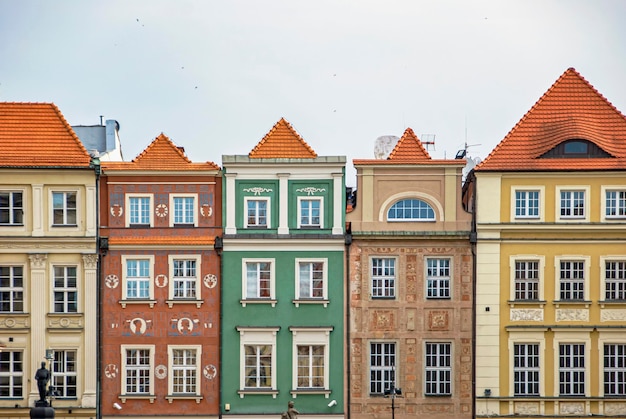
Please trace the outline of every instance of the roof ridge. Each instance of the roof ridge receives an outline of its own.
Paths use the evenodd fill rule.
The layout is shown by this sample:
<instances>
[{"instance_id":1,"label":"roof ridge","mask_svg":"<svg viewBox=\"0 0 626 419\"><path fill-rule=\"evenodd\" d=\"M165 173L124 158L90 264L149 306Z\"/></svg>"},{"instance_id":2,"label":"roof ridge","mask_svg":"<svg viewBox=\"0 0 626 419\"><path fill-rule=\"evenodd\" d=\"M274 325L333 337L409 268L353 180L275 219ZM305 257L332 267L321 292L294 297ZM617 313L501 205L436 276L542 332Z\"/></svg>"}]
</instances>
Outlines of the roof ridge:
<instances>
[{"instance_id":1,"label":"roof ridge","mask_svg":"<svg viewBox=\"0 0 626 419\"><path fill-rule=\"evenodd\" d=\"M284 117L281 117L279 121L275 124L248 154L249 158L316 158L317 154Z\"/></svg>"},{"instance_id":2,"label":"roof ridge","mask_svg":"<svg viewBox=\"0 0 626 419\"><path fill-rule=\"evenodd\" d=\"M163 142L187 163L192 163L190 159L185 155L183 150L179 147L175 145L171 139L162 132L161 132L144 150L131 161L134 163L138 163L144 159L149 158L148 154L151 150L155 149L155 147Z\"/></svg>"},{"instance_id":3,"label":"roof ridge","mask_svg":"<svg viewBox=\"0 0 626 419\"><path fill-rule=\"evenodd\" d=\"M54 103L50 103L50 105L54 110L72 137L80 148L91 158L91 156L80 139L77 135L60 110Z\"/></svg>"},{"instance_id":4,"label":"roof ridge","mask_svg":"<svg viewBox=\"0 0 626 419\"><path fill-rule=\"evenodd\" d=\"M394 148L387 158L387 160L410 160L421 161L425 159L431 160L431 157L411 127L406 128L402 136L396 144Z\"/></svg>"}]
</instances>

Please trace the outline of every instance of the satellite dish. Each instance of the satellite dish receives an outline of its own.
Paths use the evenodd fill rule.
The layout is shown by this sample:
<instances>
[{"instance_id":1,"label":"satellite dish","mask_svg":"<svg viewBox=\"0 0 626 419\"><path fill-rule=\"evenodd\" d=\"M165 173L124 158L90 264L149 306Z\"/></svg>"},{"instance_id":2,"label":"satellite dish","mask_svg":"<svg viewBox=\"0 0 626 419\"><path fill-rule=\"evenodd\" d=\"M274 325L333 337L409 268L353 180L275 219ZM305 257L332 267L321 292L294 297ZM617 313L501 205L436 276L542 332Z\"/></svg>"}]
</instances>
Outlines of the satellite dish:
<instances>
[{"instance_id":1,"label":"satellite dish","mask_svg":"<svg viewBox=\"0 0 626 419\"><path fill-rule=\"evenodd\" d=\"M374 153L375 159L386 159L393 150L399 139L399 137L391 135L386 136L381 136L377 138L375 142Z\"/></svg>"}]
</instances>

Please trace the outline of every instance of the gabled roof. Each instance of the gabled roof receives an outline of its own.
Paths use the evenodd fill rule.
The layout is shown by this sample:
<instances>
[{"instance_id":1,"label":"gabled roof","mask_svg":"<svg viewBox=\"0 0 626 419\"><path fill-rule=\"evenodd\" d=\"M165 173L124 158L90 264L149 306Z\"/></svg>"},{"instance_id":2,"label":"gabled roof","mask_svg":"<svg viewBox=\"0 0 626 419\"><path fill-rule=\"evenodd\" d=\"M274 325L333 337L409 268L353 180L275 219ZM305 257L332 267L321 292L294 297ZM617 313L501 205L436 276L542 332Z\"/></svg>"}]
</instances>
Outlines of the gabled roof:
<instances>
[{"instance_id":1,"label":"gabled roof","mask_svg":"<svg viewBox=\"0 0 626 419\"><path fill-rule=\"evenodd\" d=\"M626 169L626 117L619 111L573 68L568 68L492 151L486 159L476 167L476 171L570 170L574 168L581 170ZM592 142L613 157L595 158L539 158L562 142L571 139L584 139Z\"/></svg>"},{"instance_id":2,"label":"gabled roof","mask_svg":"<svg viewBox=\"0 0 626 419\"><path fill-rule=\"evenodd\" d=\"M290 158L309 159L316 158L317 154L313 150L284 118L281 118L256 146L249 154L249 158Z\"/></svg>"},{"instance_id":3,"label":"gabled roof","mask_svg":"<svg viewBox=\"0 0 626 419\"><path fill-rule=\"evenodd\" d=\"M409 164L418 165L464 165L467 161L463 159L447 160L433 160L419 139L411 128L407 128L402 136L386 160L380 159L357 159L353 160L353 165L405 165Z\"/></svg>"},{"instance_id":4,"label":"gabled roof","mask_svg":"<svg viewBox=\"0 0 626 419\"><path fill-rule=\"evenodd\" d=\"M0 167L48 167L89 168L91 158L81 142L56 105L52 103L30 103L0 102Z\"/></svg>"},{"instance_id":5,"label":"gabled roof","mask_svg":"<svg viewBox=\"0 0 626 419\"><path fill-rule=\"evenodd\" d=\"M181 147L176 146L167 136L161 133L146 149L130 162L102 162L102 166L105 171L110 170L135 170L139 171L146 170L172 171L218 170L219 166L211 162L201 163L194 163L189 160Z\"/></svg>"}]
</instances>

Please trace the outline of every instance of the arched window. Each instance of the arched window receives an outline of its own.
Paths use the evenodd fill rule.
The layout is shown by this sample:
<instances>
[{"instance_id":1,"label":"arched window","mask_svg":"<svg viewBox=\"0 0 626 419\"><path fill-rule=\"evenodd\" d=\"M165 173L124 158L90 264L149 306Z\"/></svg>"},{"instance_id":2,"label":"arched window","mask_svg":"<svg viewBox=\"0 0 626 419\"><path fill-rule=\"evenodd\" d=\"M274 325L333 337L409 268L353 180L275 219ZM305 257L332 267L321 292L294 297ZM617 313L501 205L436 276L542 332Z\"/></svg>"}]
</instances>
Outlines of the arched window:
<instances>
[{"instance_id":1,"label":"arched window","mask_svg":"<svg viewBox=\"0 0 626 419\"><path fill-rule=\"evenodd\" d=\"M389 210L387 217L388 221L435 221L435 214L433 208L427 203L421 200L415 199L407 199L396 202Z\"/></svg>"}]
</instances>

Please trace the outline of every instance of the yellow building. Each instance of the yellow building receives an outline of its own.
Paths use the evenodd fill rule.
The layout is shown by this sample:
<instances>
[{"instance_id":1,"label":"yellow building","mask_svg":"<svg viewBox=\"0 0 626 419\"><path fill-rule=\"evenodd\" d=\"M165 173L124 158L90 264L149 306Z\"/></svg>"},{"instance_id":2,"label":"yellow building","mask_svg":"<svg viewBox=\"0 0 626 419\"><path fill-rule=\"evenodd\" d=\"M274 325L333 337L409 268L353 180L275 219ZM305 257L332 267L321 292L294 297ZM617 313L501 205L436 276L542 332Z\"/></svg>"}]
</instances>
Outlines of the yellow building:
<instances>
[{"instance_id":1,"label":"yellow building","mask_svg":"<svg viewBox=\"0 0 626 419\"><path fill-rule=\"evenodd\" d=\"M475 411L477 417L514 416L519 417L626 416L626 227L626 118L573 69L568 69L536 103L474 172L476 232L476 388Z\"/></svg>"},{"instance_id":2,"label":"yellow building","mask_svg":"<svg viewBox=\"0 0 626 419\"><path fill-rule=\"evenodd\" d=\"M98 258L96 250L97 227L96 210L97 181L96 172L89 155L63 116L55 105L42 103L0 103L0 345L0 417L28 417L30 409L40 397L35 374L43 361L52 374L50 383L55 392L48 398L56 412L56 417L94 417L96 413L97 351L97 272Z\"/></svg>"}]
</instances>

